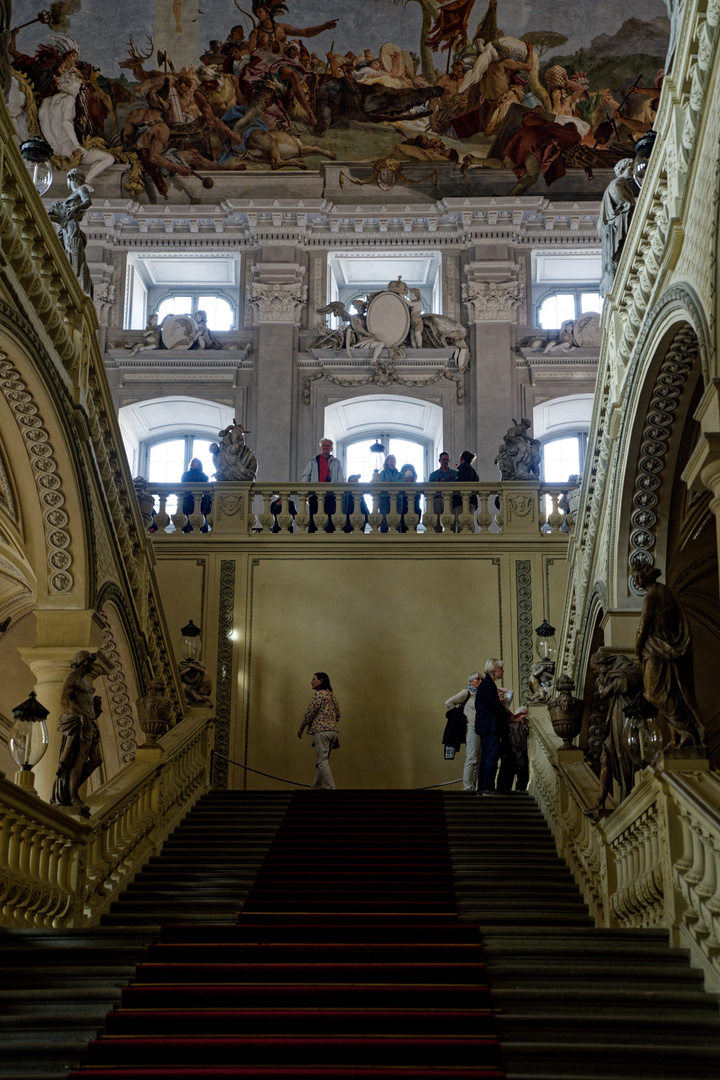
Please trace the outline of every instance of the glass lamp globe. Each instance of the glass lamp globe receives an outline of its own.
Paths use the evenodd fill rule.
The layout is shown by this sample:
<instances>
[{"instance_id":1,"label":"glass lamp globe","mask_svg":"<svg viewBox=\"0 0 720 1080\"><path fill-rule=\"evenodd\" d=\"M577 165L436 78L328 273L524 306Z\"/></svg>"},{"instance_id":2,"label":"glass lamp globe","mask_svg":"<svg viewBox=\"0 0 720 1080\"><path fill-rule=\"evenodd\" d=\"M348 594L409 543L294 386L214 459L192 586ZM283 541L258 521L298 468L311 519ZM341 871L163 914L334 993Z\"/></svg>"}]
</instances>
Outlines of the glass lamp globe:
<instances>
[{"instance_id":1,"label":"glass lamp globe","mask_svg":"<svg viewBox=\"0 0 720 1080\"><path fill-rule=\"evenodd\" d=\"M547 619L544 619L540 626L536 628L536 653L541 660L550 660L555 661L557 657L557 642L555 636L555 628L549 623Z\"/></svg>"},{"instance_id":2,"label":"glass lamp globe","mask_svg":"<svg viewBox=\"0 0 720 1080\"><path fill-rule=\"evenodd\" d=\"M633 179L638 188L642 187L644 179L657 135L651 128L635 143L635 156L633 168Z\"/></svg>"},{"instance_id":3,"label":"glass lamp globe","mask_svg":"<svg viewBox=\"0 0 720 1080\"><path fill-rule=\"evenodd\" d=\"M35 693L31 692L27 700L13 710L14 721L9 740L11 755L21 771L29 771L37 765L44 755L49 745L49 736L46 721L49 711L38 702Z\"/></svg>"},{"instance_id":4,"label":"glass lamp globe","mask_svg":"<svg viewBox=\"0 0 720 1080\"><path fill-rule=\"evenodd\" d=\"M188 624L181 629L182 638L180 651L183 659L199 660L201 652L201 629L194 624L192 620L189 620Z\"/></svg>"},{"instance_id":5,"label":"glass lamp globe","mask_svg":"<svg viewBox=\"0 0 720 1080\"><path fill-rule=\"evenodd\" d=\"M39 135L21 144L20 151L38 194L42 196L49 190L53 180L53 172L51 163L52 149L48 143Z\"/></svg>"},{"instance_id":6,"label":"glass lamp globe","mask_svg":"<svg viewBox=\"0 0 720 1080\"><path fill-rule=\"evenodd\" d=\"M623 736L629 758L637 768L643 768L653 763L662 749L662 734L655 720L658 711L640 692L622 710L625 717Z\"/></svg>"}]
</instances>

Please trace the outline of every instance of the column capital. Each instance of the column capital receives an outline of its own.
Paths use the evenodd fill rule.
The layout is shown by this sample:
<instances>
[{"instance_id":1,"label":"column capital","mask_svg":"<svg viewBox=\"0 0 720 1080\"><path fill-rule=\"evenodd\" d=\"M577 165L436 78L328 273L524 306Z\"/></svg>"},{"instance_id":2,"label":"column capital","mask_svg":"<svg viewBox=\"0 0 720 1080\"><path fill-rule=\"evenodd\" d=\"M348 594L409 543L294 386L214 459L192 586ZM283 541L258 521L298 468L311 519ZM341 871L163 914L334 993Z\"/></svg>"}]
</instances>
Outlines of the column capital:
<instances>
[{"instance_id":1,"label":"column capital","mask_svg":"<svg viewBox=\"0 0 720 1080\"><path fill-rule=\"evenodd\" d=\"M481 262L475 261L464 267L468 281L462 287L463 300L468 308L470 319L476 322L498 321L515 323L517 319L517 309L524 304L525 296L524 284L518 277L519 264L508 260L490 260Z\"/></svg>"},{"instance_id":2,"label":"column capital","mask_svg":"<svg viewBox=\"0 0 720 1080\"><path fill-rule=\"evenodd\" d=\"M306 268L296 263L269 262L256 264L253 269L253 280L248 289L247 301L255 307L256 323L289 323L299 326L303 308L307 301L307 285L301 284Z\"/></svg>"}]
</instances>

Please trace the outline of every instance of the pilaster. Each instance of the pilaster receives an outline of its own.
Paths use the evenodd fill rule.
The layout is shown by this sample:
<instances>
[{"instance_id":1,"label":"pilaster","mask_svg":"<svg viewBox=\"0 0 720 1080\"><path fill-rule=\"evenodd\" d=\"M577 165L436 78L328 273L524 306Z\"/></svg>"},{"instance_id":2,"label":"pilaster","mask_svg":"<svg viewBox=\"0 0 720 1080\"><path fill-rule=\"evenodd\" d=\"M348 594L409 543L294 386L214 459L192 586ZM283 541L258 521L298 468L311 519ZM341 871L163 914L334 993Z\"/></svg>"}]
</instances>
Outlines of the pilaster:
<instances>
[{"instance_id":1,"label":"pilaster","mask_svg":"<svg viewBox=\"0 0 720 1080\"><path fill-rule=\"evenodd\" d=\"M716 544L720 551L720 379L713 379L708 386L695 413L695 419L700 422L702 434L681 477L690 489L710 490L712 496L710 507L716 517Z\"/></svg>"},{"instance_id":2,"label":"pilaster","mask_svg":"<svg viewBox=\"0 0 720 1080\"><path fill-rule=\"evenodd\" d=\"M513 328L517 321L517 310L524 302L524 284L518 277L519 265L513 260L504 257L470 262L465 268L467 281L463 286L463 300L468 310L471 338L474 337L474 393L476 404L477 431L481 434L479 445L475 448L478 458L476 467L481 480L496 480L499 474L493 459L510 419L512 404L515 400L514 365L511 361L513 341Z\"/></svg>"},{"instance_id":3,"label":"pilaster","mask_svg":"<svg viewBox=\"0 0 720 1080\"><path fill-rule=\"evenodd\" d=\"M258 460L259 476L290 481L290 433L293 429L294 408L296 399L294 355L298 328L307 299L307 285L302 283L306 268L293 262L265 262L255 265L247 299L255 310L255 321L258 328L256 376L257 393L256 416L263 418L252 441Z\"/></svg>"}]
</instances>

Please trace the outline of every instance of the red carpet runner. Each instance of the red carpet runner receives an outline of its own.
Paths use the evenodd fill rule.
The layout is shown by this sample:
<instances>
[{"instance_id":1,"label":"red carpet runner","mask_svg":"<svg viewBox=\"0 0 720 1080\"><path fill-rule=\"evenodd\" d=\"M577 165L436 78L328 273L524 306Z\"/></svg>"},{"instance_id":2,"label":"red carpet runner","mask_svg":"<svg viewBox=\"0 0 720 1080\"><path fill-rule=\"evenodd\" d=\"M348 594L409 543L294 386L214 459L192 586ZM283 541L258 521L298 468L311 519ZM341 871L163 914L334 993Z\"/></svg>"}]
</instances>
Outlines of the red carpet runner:
<instances>
[{"instance_id":1,"label":"red carpet runner","mask_svg":"<svg viewBox=\"0 0 720 1080\"><path fill-rule=\"evenodd\" d=\"M442 795L434 792L296 792L236 925L177 925L164 928L160 943L151 947L147 962L138 966L135 982L123 991L120 1009L108 1015L106 1035L88 1046L88 1066L70 1075L80 1080L176 1080L182 1077L248 1080L317 1077L327 1080L400 1080L499 1080L503 1077L478 929L457 920Z\"/></svg>"}]
</instances>

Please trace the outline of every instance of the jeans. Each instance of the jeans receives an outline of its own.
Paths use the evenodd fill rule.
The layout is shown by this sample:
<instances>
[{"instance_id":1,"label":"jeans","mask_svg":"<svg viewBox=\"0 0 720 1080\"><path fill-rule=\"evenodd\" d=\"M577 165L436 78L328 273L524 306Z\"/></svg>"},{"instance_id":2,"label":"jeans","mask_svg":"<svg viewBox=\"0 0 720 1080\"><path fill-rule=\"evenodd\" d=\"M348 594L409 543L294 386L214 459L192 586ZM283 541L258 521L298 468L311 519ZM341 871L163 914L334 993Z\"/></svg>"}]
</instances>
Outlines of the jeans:
<instances>
[{"instance_id":1,"label":"jeans","mask_svg":"<svg viewBox=\"0 0 720 1080\"><path fill-rule=\"evenodd\" d=\"M336 786L329 765L329 754L338 741L337 732L332 730L325 730L314 733L314 743L316 750L316 772L311 788L315 789L324 788L334 790Z\"/></svg>"}]
</instances>

